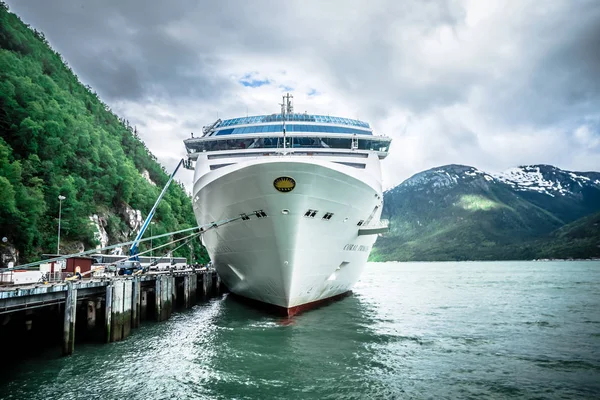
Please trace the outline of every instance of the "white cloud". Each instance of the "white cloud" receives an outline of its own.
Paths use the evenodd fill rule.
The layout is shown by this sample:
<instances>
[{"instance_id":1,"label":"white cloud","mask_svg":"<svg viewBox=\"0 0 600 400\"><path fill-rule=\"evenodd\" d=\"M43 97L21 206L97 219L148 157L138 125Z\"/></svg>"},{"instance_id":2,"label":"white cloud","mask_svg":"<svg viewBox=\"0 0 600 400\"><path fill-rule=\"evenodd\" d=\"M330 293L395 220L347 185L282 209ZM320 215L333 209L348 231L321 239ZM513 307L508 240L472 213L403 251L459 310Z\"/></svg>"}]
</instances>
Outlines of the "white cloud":
<instances>
[{"instance_id":1,"label":"white cloud","mask_svg":"<svg viewBox=\"0 0 600 400\"><path fill-rule=\"evenodd\" d=\"M28 23L41 30L85 82L90 84L115 111L135 124L150 149L169 170L185 153L182 140L218 118L277 112L282 93L291 87L297 111L359 118L371 123L376 132L394 137L390 156L383 163L384 185L390 187L421 170L448 163L469 164L484 170L500 170L519 164L546 163L569 169L600 170L600 51L600 3L594 0L541 2L530 0L516 1L442 0L425 2L414 0L335 1L321 2L290 1L281 3L236 1L206 2L173 1L168 6L148 1L109 2L90 0L83 7L78 0L57 2L11 0L8 4ZM249 88L239 82L249 75L253 79L270 83ZM182 175L189 188L192 178Z\"/></svg>"}]
</instances>

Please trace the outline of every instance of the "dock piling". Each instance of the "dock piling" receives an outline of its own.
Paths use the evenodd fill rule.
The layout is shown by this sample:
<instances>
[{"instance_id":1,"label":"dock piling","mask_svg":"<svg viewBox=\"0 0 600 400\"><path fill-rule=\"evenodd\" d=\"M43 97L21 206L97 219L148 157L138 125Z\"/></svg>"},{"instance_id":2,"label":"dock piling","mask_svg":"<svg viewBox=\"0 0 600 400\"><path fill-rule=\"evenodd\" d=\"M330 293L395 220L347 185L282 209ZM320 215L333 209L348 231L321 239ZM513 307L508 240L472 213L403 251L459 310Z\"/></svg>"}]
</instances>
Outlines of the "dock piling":
<instances>
[{"instance_id":1,"label":"dock piling","mask_svg":"<svg viewBox=\"0 0 600 400\"><path fill-rule=\"evenodd\" d=\"M131 328L137 328L140 326L141 314L140 316L141 310L141 283L140 278L136 276L133 278L132 285L132 309L131 324Z\"/></svg>"},{"instance_id":2,"label":"dock piling","mask_svg":"<svg viewBox=\"0 0 600 400\"><path fill-rule=\"evenodd\" d=\"M214 274L216 275L215 282L215 293L216 295L220 295L221 293L221 282L220 277L218 274Z\"/></svg>"},{"instance_id":3,"label":"dock piling","mask_svg":"<svg viewBox=\"0 0 600 400\"><path fill-rule=\"evenodd\" d=\"M184 302L184 306L186 309L191 307L190 298L190 277L191 276L188 275L184 276L183 285Z\"/></svg>"},{"instance_id":4,"label":"dock piling","mask_svg":"<svg viewBox=\"0 0 600 400\"><path fill-rule=\"evenodd\" d=\"M156 320L160 322L161 320L162 322L162 297L163 299L162 290L162 286L163 276L158 276L155 282L155 312Z\"/></svg>"},{"instance_id":5,"label":"dock piling","mask_svg":"<svg viewBox=\"0 0 600 400\"><path fill-rule=\"evenodd\" d=\"M163 320L168 320L171 315L171 311L173 296L173 281L172 276L165 276L163 280L162 295L163 293Z\"/></svg>"},{"instance_id":6,"label":"dock piling","mask_svg":"<svg viewBox=\"0 0 600 400\"><path fill-rule=\"evenodd\" d=\"M63 334L63 355L70 355L74 352L75 336L76 312L77 308L77 289L73 289L73 283L69 282L67 285L67 292L64 315Z\"/></svg>"},{"instance_id":7,"label":"dock piling","mask_svg":"<svg viewBox=\"0 0 600 400\"><path fill-rule=\"evenodd\" d=\"M146 290L141 290L140 307L140 311L138 319L138 321L145 320L147 319L148 296L148 291Z\"/></svg>"},{"instance_id":8,"label":"dock piling","mask_svg":"<svg viewBox=\"0 0 600 400\"><path fill-rule=\"evenodd\" d=\"M106 288L105 312L105 323L106 343L111 343L111 336L112 314L112 301L113 285L109 284Z\"/></svg>"},{"instance_id":9,"label":"dock piling","mask_svg":"<svg viewBox=\"0 0 600 400\"><path fill-rule=\"evenodd\" d=\"M96 325L96 302L91 300L87 302L87 329L90 330L94 329Z\"/></svg>"},{"instance_id":10,"label":"dock piling","mask_svg":"<svg viewBox=\"0 0 600 400\"><path fill-rule=\"evenodd\" d=\"M190 277L189 276L189 281L190 289L189 287L190 293L190 306L192 306L196 304L197 279L196 273Z\"/></svg>"},{"instance_id":11,"label":"dock piling","mask_svg":"<svg viewBox=\"0 0 600 400\"><path fill-rule=\"evenodd\" d=\"M208 284L209 276L208 272L207 272L202 275L202 296L203 298L207 297L209 293L208 292L209 285Z\"/></svg>"},{"instance_id":12,"label":"dock piling","mask_svg":"<svg viewBox=\"0 0 600 400\"><path fill-rule=\"evenodd\" d=\"M123 299L124 293L124 281L120 279L114 281L113 285L112 314L111 318L112 322L111 327L111 342L120 341L123 337L123 322L124 303Z\"/></svg>"},{"instance_id":13,"label":"dock piling","mask_svg":"<svg viewBox=\"0 0 600 400\"><path fill-rule=\"evenodd\" d=\"M123 281L123 312L122 319L123 329L121 339L122 340L128 337L131 331L132 319L132 311L133 301L132 296L133 282L130 278Z\"/></svg>"}]
</instances>

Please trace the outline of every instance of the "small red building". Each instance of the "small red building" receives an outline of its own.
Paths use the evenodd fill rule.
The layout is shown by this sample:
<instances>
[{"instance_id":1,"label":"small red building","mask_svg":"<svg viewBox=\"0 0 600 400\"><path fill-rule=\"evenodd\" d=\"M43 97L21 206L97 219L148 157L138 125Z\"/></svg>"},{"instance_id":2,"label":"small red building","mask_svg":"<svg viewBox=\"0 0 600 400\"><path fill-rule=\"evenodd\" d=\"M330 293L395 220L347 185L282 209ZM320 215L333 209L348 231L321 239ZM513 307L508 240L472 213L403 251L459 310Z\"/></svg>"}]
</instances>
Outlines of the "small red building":
<instances>
[{"instance_id":1,"label":"small red building","mask_svg":"<svg viewBox=\"0 0 600 400\"><path fill-rule=\"evenodd\" d=\"M79 267L79 272L83 274L84 273L90 271L93 263L95 261L94 258L82 256L77 256L58 261L52 262L52 272L66 272L75 273L77 267ZM42 257L45 259L49 259L59 257L59 255L51 254L44 254ZM64 265L64 269L62 268Z\"/></svg>"}]
</instances>

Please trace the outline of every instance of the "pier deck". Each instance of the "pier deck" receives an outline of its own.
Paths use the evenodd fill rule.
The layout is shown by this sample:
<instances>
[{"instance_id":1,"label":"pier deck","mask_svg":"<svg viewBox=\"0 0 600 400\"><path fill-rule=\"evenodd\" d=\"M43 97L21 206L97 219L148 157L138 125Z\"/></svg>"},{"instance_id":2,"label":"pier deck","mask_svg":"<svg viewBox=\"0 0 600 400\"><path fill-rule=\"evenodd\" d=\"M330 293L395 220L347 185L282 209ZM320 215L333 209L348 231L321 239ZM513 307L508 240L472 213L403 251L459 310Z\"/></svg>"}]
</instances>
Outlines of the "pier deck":
<instances>
[{"instance_id":1,"label":"pier deck","mask_svg":"<svg viewBox=\"0 0 600 400\"><path fill-rule=\"evenodd\" d=\"M0 332L7 326L17 335L20 330L45 329L42 323L35 322L49 319L46 314L52 314L54 320L63 318L63 355L72 354L74 350L76 326L87 331L102 329L106 343L122 340L129 336L131 329L139 327L141 320L150 319L161 321L169 318L175 305L188 308L195 304L197 300L221 293L220 279L213 269L189 270L154 272L136 276L121 276L87 279L76 281L19 285L0 287Z\"/></svg>"}]
</instances>

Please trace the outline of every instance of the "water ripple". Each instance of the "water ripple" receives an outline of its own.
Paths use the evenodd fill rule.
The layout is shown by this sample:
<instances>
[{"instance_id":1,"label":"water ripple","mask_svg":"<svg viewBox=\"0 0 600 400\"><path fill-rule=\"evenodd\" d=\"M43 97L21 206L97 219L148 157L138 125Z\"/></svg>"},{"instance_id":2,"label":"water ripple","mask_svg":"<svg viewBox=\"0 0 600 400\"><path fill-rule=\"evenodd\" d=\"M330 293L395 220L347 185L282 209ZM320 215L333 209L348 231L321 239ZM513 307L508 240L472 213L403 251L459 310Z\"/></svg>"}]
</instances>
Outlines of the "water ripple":
<instances>
[{"instance_id":1,"label":"water ripple","mask_svg":"<svg viewBox=\"0 0 600 400\"><path fill-rule=\"evenodd\" d=\"M77 345L74 356L67 358L50 357L22 362L5 374L0 390L0 399L31 399L232 399L371 399L600 398L600 339L598 311L600 307L600 262L531 263L507 262L502 263L398 263L370 264L353 295L331 305L284 320L246 306L226 296L174 314L170 320L162 323L146 322L125 341L106 345Z\"/></svg>"}]
</instances>

